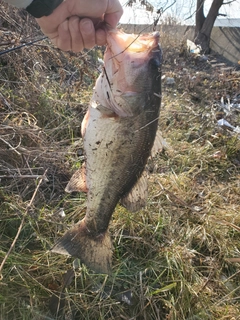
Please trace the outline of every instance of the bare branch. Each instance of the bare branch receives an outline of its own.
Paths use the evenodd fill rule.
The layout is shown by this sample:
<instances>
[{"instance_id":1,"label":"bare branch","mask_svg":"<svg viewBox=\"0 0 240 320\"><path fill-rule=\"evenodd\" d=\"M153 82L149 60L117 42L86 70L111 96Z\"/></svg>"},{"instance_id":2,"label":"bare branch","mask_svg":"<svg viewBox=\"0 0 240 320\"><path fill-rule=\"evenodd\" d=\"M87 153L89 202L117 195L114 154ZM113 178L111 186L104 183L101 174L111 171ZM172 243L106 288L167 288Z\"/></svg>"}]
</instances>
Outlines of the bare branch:
<instances>
[{"instance_id":1,"label":"bare branch","mask_svg":"<svg viewBox=\"0 0 240 320\"><path fill-rule=\"evenodd\" d=\"M232 1L224 2L223 5L225 5L230 4L236 1L237 0L230 0Z\"/></svg>"},{"instance_id":2,"label":"bare branch","mask_svg":"<svg viewBox=\"0 0 240 320\"><path fill-rule=\"evenodd\" d=\"M14 151L19 155L22 155L16 150L21 144L21 140L19 143L16 147L14 147L8 142L2 138L0 136L0 140L6 144L7 144L10 149Z\"/></svg>"},{"instance_id":3,"label":"bare branch","mask_svg":"<svg viewBox=\"0 0 240 320\"><path fill-rule=\"evenodd\" d=\"M176 2L176 0L174 0L168 7L163 10L163 12L164 12L174 5Z\"/></svg>"},{"instance_id":4,"label":"bare branch","mask_svg":"<svg viewBox=\"0 0 240 320\"><path fill-rule=\"evenodd\" d=\"M45 175L45 174L43 175L0 175L0 180L1 178L10 179L40 179L47 182L49 181Z\"/></svg>"}]
</instances>

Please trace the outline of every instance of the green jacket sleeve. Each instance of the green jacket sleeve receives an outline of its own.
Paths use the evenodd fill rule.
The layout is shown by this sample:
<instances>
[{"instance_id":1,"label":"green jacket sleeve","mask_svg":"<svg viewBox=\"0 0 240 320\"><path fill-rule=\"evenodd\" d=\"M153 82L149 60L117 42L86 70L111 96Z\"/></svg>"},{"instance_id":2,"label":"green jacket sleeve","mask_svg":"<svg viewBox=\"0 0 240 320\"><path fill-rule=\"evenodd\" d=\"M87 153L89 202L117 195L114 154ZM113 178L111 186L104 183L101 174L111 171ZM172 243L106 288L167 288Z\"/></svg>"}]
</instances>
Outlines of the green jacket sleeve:
<instances>
[{"instance_id":1,"label":"green jacket sleeve","mask_svg":"<svg viewBox=\"0 0 240 320\"><path fill-rule=\"evenodd\" d=\"M54 10L63 0L3 0L6 2L10 4L19 8L23 8L27 10L30 14L37 18L50 15Z\"/></svg>"}]
</instances>

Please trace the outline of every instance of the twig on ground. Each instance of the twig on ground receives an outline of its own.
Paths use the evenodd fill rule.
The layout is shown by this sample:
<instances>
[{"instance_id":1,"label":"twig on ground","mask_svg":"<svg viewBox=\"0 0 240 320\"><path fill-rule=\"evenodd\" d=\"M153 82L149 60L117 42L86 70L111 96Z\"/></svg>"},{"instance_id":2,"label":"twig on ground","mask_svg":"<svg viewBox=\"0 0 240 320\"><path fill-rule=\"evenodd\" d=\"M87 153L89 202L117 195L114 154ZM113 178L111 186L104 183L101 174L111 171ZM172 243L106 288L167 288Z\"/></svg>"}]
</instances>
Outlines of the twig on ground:
<instances>
[{"instance_id":1,"label":"twig on ground","mask_svg":"<svg viewBox=\"0 0 240 320\"><path fill-rule=\"evenodd\" d=\"M46 170L43 175L38 184L36 187L29 204L28 204L26 209L23 215L21 223L19 227L16 235L11 245L2 262L0 266L0 279L2 279L2 270L6 261L8 258L14 247L24 225L25 219L28 213L28 211L32 205L38 190L42 182L42 181L46 180L46 176L47 170Z\"/></svg>"},{"instance_id":2,"label":"twig on ground","mask_svg":"<svg viewBox=\"0 0 240 320\"><path fill-rule=\"evenodd\" d=\"M9 146L10 149L14 151L19 155L21 155L16 149L20 146L21 142L20 140L19 144L15 147L14 147L8 142L2 138L0 136L0 140Z\"/></svg>"},{"instance_id":3,"label":"twig on ground","mask_svg":"<svg viewBox=\"0 0 240 320\"><path fill-rule=\"evenodd\" d=\"M46 176L44 175L0 175L0 180L1 178L10 179L41 179L47 182L48 182L48 180Z\"/></svg>"}]
</instances>

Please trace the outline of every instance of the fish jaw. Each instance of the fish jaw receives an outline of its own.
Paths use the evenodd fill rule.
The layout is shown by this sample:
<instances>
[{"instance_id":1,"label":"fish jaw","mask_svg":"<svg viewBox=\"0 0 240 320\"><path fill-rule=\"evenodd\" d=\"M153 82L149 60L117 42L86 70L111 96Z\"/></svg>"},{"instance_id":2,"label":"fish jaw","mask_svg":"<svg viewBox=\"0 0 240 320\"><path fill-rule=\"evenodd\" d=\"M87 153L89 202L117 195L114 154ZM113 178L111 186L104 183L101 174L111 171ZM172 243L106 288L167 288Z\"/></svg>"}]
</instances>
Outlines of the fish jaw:
<instances>
[{"instance_id":1,"label":"fish jaw","mask_svg":"<svg viewBox=\"0 0 240 320\"><path fill-rule=\"evenodd\" d=\"M153 86L154 78L159 77L161 72L162 54L159 44L159 33L156 32L152 34L139 36L133 35L128 35L120 31L113 30L109 32L107 37L108 45L104 57L104 68L102 73L97 80L94 93L91 101L100 107L104 106L105 111L107 109L121 117L136 116L140 111L140 107L139 102L146 101L146 94L150 93ZM160 94L160 84L156 94Z\"/></svg>"},{"instance_id":2,"label":"fish jaw","mask_svg":"<svg viewBox=\"0 0 240 320\"><path fill-rule=\"evenodd\" d=\"M113 30L108 33L107 40L108 45L104 57L104 63L107 75L112 84L116 84L117 88L123 92L141 92L143 88L141 86L136 80L140 75L146 75L146 72L148 63L153 57L152 53L160 50L159 43L159 33L155 32L147 35L136 35L126 34L120 31ZM158 55L155 55L156 62L160 67L162 57ZM144 78L142 83L146 82Z\"/></svg>"}]
</instances>

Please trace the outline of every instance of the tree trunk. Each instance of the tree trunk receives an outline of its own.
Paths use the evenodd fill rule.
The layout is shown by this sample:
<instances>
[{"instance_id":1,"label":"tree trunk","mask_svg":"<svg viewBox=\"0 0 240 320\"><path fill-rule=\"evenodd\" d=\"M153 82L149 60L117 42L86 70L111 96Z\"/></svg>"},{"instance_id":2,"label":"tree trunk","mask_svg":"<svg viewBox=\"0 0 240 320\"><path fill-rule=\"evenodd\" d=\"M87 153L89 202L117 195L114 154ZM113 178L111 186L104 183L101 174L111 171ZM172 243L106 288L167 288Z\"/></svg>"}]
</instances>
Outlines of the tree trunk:
<instances>
[{"instance_id":1,"label":"tree trunk","mask_svg":"<svg viewBox=\"0 0 240 320\"><path fill-rule=\"evenodd\" d=\"M218 15L219 10L222 5L224 0L213 0L211 7L208 13L206 18L204 17L203 8L203 7L205 0L197 0L196 21L195 33L195 37L194 41L196 45L200 45L202 49L202 53L209 53L210 51L209 44L210 46L210 37L213 26L216 19Z\"/></svg>"},{"instance_id":2,"label":"tree trunk","mask_svg":"<svg viewBox=\"0 0 240 320\"><path fill-rule=\"evenodd\" d=\"M203 7L204 9L204 1L206 0L197 0L197 6L195 18L195 24L196 22L195 30L195 34L194 38L196 38L204 23L205 19L204 12Z\"/></svg>"}]
</instances>

